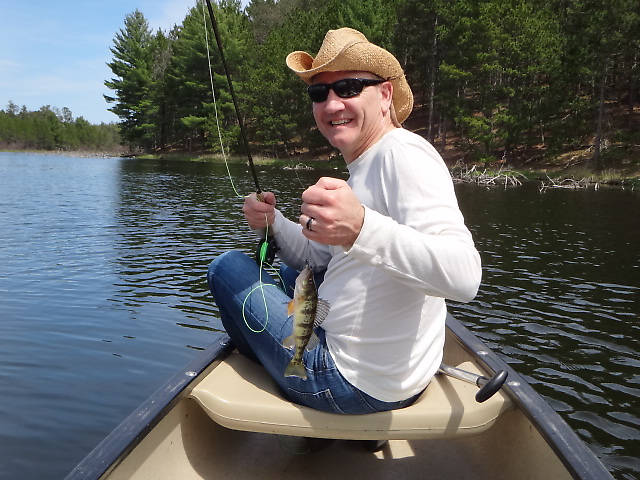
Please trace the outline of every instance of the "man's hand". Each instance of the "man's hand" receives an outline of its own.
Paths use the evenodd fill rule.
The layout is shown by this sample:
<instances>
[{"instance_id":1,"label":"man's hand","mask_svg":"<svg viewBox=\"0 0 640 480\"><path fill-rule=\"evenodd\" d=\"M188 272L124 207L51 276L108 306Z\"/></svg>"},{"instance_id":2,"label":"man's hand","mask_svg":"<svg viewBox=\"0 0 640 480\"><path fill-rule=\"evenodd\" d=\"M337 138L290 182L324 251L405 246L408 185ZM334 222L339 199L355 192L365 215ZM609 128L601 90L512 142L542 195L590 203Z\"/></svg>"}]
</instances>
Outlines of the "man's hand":
<instances>
[{"instance_id":1,"label":"man's hand","mask_svg":"<svg viewBox=\"0 0 640 480\"><path fill-rule=\"evenodd\" d=\"M255 230L259 229L263 229L267 227L267 225L272 225L275 219L275 210L276 200L275 195L271 192L263 192L262 194L264 201L259 201L255 192L245 197L244 201L243 210L244 215L251 229Z\"/></svg>"},{"instance_id":2,"label":"man's hand","mask_svg":"<svg viewBox=\"0 0 640 480\"><path fill-rule=\"evenodd\" d=\"M316 184L306 189L302 196L303 203L301 208L302 214L298 220L303 227L303 234L308 238L317 242L330 245L340 245L347 249L351 247L359 235L364 219L364 208L349 186L344 180L328 177L321 177Z\"/></svg>"}]
</instances>

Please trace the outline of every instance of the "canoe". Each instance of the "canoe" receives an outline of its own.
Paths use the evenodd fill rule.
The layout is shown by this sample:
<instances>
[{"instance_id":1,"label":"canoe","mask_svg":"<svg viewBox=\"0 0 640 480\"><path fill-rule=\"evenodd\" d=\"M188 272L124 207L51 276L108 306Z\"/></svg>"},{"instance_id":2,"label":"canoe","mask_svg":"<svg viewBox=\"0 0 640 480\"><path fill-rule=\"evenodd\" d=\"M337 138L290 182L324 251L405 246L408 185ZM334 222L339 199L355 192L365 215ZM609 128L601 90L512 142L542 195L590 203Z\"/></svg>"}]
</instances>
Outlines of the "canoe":
<instances>
[{"instance_id":1,"label":"canoe","mask_svg":"<svg viewBox=\"0 0 640 480\"><path fill-rule=\"evenodd\" d=\"M227 337L208 348L202 355L171 379L130 415L70 472L66 479L161 479L266 478L293 479L366 477L370 478L499 479L599 479L612 478L602 463L540 395L519 375L458 321L449 314L443 363L488 377L501 370L507 371L507 380L497 393L482 403L476 401L477 386L446 375L437 374L415 404L403 409L366 415L342 415L320 412L288 402L262 368L234 351Z\"/></svg>"}]
</instances>

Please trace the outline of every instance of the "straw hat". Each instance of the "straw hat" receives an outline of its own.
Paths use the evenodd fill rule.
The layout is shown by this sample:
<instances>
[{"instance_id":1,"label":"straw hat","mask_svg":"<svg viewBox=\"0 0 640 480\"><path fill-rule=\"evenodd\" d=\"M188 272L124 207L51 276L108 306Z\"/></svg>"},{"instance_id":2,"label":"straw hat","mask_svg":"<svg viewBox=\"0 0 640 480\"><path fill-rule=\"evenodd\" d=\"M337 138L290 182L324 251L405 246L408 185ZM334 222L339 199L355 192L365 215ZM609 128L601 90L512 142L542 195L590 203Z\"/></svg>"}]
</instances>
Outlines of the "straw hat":
<instances>
[{"instance_id":1,"label":"straw hat","mask_svg":"<svg viewBox=\"0 0 640 480\"><path fill-rule=\"evenodd\" d=\"M315 58L303 51L296 51L289 54L286 59L287 66L297 74L305 83L310 84L314 76L323 72L346 71L364 71L372 73L382 78L390 80L393 86L392 106L399 123L404 122L411 112L413 107L413 96L402 69L396 58L388 51L371 43L361 32L350 28L341 28L336 30L329 30Z\"/></svg>"}]
</instances>

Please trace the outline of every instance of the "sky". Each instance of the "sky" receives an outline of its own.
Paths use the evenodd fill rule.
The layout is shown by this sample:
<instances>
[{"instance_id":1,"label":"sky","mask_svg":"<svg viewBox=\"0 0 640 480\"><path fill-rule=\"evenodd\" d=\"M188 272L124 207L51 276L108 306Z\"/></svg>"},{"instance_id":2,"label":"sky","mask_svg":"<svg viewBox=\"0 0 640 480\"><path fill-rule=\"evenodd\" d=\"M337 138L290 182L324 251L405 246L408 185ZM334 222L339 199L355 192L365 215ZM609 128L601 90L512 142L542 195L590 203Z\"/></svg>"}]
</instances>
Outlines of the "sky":
<instances>
[{"instance_id":1,"label":"sky","mask_svg":"<svg viewBox=\"0 0 640 480\"><path fill-rule=\"evenodd\" d=\"M106 63L112 60L111 48L115 34L124 26L124 17L136 9L143 13L153 32L160 28L167 31L175 24L180 24L196 0L86 0L30 1L0 0L0 109L5 109L10 100L21 108L24 104L28 110L36 110L45 105L61 109L67 106L75 118L82 116L92 124L114 122L119 119L107 110L109 106L102 96L113 92L104 86L104 81L112 77L112 73ZM247 0L242 0L242 6L246 5Z\"/></svg>"}]
</instances>

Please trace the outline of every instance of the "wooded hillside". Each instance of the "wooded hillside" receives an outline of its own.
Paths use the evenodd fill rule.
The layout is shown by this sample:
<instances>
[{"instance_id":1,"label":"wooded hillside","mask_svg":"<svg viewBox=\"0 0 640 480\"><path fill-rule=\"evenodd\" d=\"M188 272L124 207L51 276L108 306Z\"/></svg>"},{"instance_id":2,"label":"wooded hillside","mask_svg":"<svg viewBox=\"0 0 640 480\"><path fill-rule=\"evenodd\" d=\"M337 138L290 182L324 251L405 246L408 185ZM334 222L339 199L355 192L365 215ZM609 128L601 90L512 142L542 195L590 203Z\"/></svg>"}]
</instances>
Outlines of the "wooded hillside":
<instances>
[{"instance_id":1,"label":"wooded hillside","mask_svg":"<svg viewBox=\"0 0 640 480\"><path fill-rule=\"evenodd\" d=\"M72 113L66 106L60 110L55 107L45 106L36 111L28 111L26 107L20 108L10 100L5 110L0 109L0 149L54 150L67 151L71 150L104 151L112 152L119 149L120 139L118 128L115 124L107 124L93 125L82 117L74 118Z\"/></svg>"},{"instance_id":2,"label":"wooded hillside","mask_svg":"<svg viewBox=\"0 0 640 480\"><path fill-rule=\"evenodd\" d=\"M507 162L533 153L552 154L591 144L593 167L600 168L607 159L605 147L618 143L624 149L640 143L640 9L637 0L308 0L252 0L244 11L238 0L221 0L214 5L225 51L249 137L256 151L271 156L285 156L326 145L314 128L304 84L285 66L284 59L292 50L303 50L315 55L327 30L348 25L363 32L369 40L393 52L403 65L416 97L416 108L406 125L441 146L452 145L475 161L503 159ZM220 150L219 134L226 149L242 153L238 126L218 50L201 1L187 13L183 23L168 31L151 32L145 16L137 10L126 16L123 28L114 36L110 66L114 76L104 83L113 91L110 110L120 117L121 136L131 147L146 150ZM212 98L205 38L206 25L216 102Z\"/></svg>"}]
</instances>

